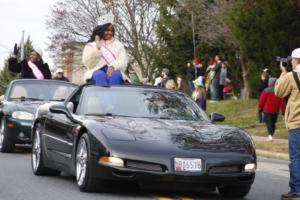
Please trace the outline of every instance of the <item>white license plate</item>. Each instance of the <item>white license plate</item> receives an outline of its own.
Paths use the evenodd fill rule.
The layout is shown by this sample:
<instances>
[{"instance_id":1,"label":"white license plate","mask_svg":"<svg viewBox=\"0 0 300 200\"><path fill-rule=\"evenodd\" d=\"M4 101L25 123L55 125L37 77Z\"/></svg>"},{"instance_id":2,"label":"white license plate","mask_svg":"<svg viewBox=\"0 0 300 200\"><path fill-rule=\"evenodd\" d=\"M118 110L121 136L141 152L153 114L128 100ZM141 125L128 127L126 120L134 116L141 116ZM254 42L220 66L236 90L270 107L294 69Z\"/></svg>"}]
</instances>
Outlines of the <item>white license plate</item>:
<instances>
[{"instance_id":1,"label":"white license plate","mask_svg":"<svg viewBox=\"0 0 300 200\"><path fill-rule=\"evenodd\" d=\"M179 158L175 158L174 161L174 167L175 171L190 172L194 172L201 171L202 167L202 160L200 159L193 159Z\"/></svg>"}]
</instances>

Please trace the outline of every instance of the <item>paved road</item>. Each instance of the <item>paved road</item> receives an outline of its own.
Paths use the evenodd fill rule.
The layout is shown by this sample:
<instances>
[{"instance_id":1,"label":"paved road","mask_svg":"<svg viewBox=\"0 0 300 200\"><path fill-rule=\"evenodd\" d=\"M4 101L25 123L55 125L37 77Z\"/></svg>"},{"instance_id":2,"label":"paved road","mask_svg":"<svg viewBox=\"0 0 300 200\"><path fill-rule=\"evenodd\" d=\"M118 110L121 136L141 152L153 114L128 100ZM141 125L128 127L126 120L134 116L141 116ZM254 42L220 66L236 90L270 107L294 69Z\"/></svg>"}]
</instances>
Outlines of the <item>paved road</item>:
<instances>
[{"instance_id":1,"label":"paved road","mask_svg":"<svg viewBox=\"0 0 300 200\"><path fill-rule=\"evenodd\" d=\"M6 154L0 153L0 200L99 200L136 199L158 199L162 200L177 199L189 199L210 200L221 199L217 193L198 193L192 194L168 192L164 193L160 193L137 190L136 188L120 185L114 186L117 188L108 193L82 193L77 188L74 178L66 175L55 177L38 177L33 175L31 171L30 160L30 155L28 151L21 149L17 152L12 154ZM284 161L263 158L259 158L259 165L255 182L250 192L244 200L273 200L280 199L281 193L288 191L288 162Z\"/></svg>"}]
</instances>

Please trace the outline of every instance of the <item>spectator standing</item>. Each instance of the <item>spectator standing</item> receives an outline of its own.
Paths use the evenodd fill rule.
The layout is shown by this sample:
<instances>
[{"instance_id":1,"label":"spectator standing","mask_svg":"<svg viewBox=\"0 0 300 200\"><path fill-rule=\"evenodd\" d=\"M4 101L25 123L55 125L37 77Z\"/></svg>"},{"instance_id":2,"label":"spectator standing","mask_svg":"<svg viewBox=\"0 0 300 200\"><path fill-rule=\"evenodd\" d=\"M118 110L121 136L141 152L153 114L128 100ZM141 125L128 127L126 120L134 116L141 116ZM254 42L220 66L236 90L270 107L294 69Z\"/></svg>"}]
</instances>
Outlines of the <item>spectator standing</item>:
<instances>
[{"instance_id":1,"label":"spectator standing","mask_svg":"<svg viewBox=\"0 0 300 200\"><path fill-rule=\"evenodd\" d=\"M184 93L189 96L191 96L191 92L186 81L186 80L183 79L182 76L177 76L176 80L177 84L177 90L178 90Z\"/></svg>"},{"instance_id":2,"label":"spectator standing","mask_svg":"<svg viewBox=\"0 0 300 200\"><path fill-rule=\"evenodd\" d=\"M54 80L57 80L69 82L69 79L64 76L64 72L62 68L57 68L57 71L56 69Z\"/></svg>"},{"instance_id":3,"label":"spectator standing","mask_svg":"<svg viewBox=\"0 0 300 200\"><path fill-rule=\"evenodd\" d=\"M221 100L221 97L222 93L220 93L220 77L222 65L222 63L220 55L216 55L215 57L215 61L216 63L211 69L212 72L214 72L213 79L212 78L212 83L211 88L212 86L211 92L212 100L217 101Z\"/></svg>"},{"instance_id":4,"label":"spectator standing","mask_svg":"<svg viewBox=\"0 0 300 200\"><path fill-rule=\"evenodd\" d=\"M199 77L199 76L203 76L203 77L205 76L205 72L206 72L202 64L200 59L199 58L195 58L193 62L194 67L195 71L195 79Z\"/></svg>"},{"instance_id":5,"label":"spectator standing","mask_svg":"<svg viewBox=\"0 0 300 200\"><path fill-rule=\"evenodd\" d=\"M195 88L194 87L193 81L195 78L195 68L190 64L192 63L187 63L186 76L186 80L187 80L190 91L194 91Z\"/></svg>"},{"instance_id":6,"label":"spectator standing","mask_svg":"<svg viewBox=\"0 0 300 200\"><path fill-rule=\"evenodd\" d=\"M195 89L193 93L192 94L192 99L197 103L199 107L205 111L206 109L206 92L204 84L204 80L203 77L200 76L195 80L193 82L195 86Z\"/></svg>"},{"instance_id":7,"label":"spectator standing","mask_svg":"<svg viewBox=\"0 0 300 200\"><path fill-rule=\"evenodd\" d=\"M223 100L224 99L223 96L223 90L225 83L226 85L227 74L228 76L227 71L227 63L224 62L221 64L221 68L219 82L219 100Z\"/></svg>"},{"instance_id":8,"label":"spectator standing","mask_svg":"<svg viewBox=\"0 0 300 200\"><path fill-rule=\"evenodd\" d=\"M261 79L260 84L258 88L258 92L259 96L260 96L263 90L268 87L268 82L270 74L269 75L269 70L266 68L265 68L262 73L261 75Z\"/></svg>"},{"instance_id":9,"label":"spectator standing","mask_svg":"<svg viewBox=\"0 0 300 200\"><path fill-rule=\"evenodd\" d=\"M293 71L288 73L281 63L280 67L282 72L280 77L277 81L275 85L275 94L280 97L283 98L290 95L287 106L285 114L285 118L286 126L289 131L289 139L288 137L289 145L289 151L290 163L289 167L290 171L290 179L289 184L290 188L290 192L282 195L282 200L296 200L300 199L300 100L299 102L300 96L300 48L298 48L293 51L291 55L292 61L291 60Z\"/></svg>"},{"instance_id":10,"label":"spectator standing","mask_svg":"<svg viewBox=\"0 0 300 200\"><path fill-rule=\"evenodd\" d=\"M276 127L275 125L277 121L279 110L281 108L283 114L285 111L285 106L286 108L285 99L283 98L276 97L274 91L274 87L276 80L276 78L270 78L268 83L268 87L264 90L263 91L260 97L258 105L258 109L263 112L264 116L264 121L266 124L268 132L268 140L271 141L273 140L273 136L275 132Z\"/></svg>"}]
</instances>

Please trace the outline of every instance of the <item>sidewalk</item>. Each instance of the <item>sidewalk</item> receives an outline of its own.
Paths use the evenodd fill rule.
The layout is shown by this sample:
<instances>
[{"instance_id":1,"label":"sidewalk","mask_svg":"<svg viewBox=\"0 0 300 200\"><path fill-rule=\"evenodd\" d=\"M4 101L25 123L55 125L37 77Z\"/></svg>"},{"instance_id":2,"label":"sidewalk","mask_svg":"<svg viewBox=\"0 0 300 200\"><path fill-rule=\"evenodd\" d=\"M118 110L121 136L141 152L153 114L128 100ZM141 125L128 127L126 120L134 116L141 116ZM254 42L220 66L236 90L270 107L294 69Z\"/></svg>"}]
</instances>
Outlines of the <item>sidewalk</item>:
<instances>
[{"instance_id":1,"label":"sidewalk","mask_svg":"<svg viewBox=\"0 0 300 200\"><path fill-rule=\"evenodd\" d=\"M288 153L284 153L278 152L269 151L257 148L256 147L256 152L258 156L261 156L271 158L286 160L289 160L289 156ZM267 138L262 136L257 136L251 135L251 136L255 143L256 142L264 142L273 143L269 141L267 141ZM275 142L283 144L285 145L288 145L288 140L286 139L273 139L273 141L277 141Z\"/></svg>"}]
</instances>

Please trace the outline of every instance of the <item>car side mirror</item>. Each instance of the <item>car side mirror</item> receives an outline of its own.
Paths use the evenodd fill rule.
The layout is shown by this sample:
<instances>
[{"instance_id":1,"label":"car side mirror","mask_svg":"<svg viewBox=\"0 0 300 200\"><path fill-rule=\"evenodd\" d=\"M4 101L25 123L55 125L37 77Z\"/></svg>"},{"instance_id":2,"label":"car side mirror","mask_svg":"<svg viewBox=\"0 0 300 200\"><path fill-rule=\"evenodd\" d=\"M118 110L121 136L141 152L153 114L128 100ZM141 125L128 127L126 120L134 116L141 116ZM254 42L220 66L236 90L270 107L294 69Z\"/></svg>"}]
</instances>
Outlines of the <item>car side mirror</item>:
<instances>
[{"instance_id":1,"label":"car side mirror","mask_svg":"<svg viewBox=\"0 0 300 200\"><path fill-rule=\"evenodd\" d=\"M72 115L66 106L62 105L52 105L49 109L51 113L62 114L63 114L67 117L72 121L74 122L78 122Z\"/></svg>"},{"instance_id":2,"label":"car side mirror","mask_svg":"<svg viewBox=\"0 0 300 200\"><path fill-rule=\"evenodd\" d=\"M223 122L225 120L225 116L219 113L215 112L214 112L210 114L210 118L212 122Z\"/></svg>"}]
</instances>

